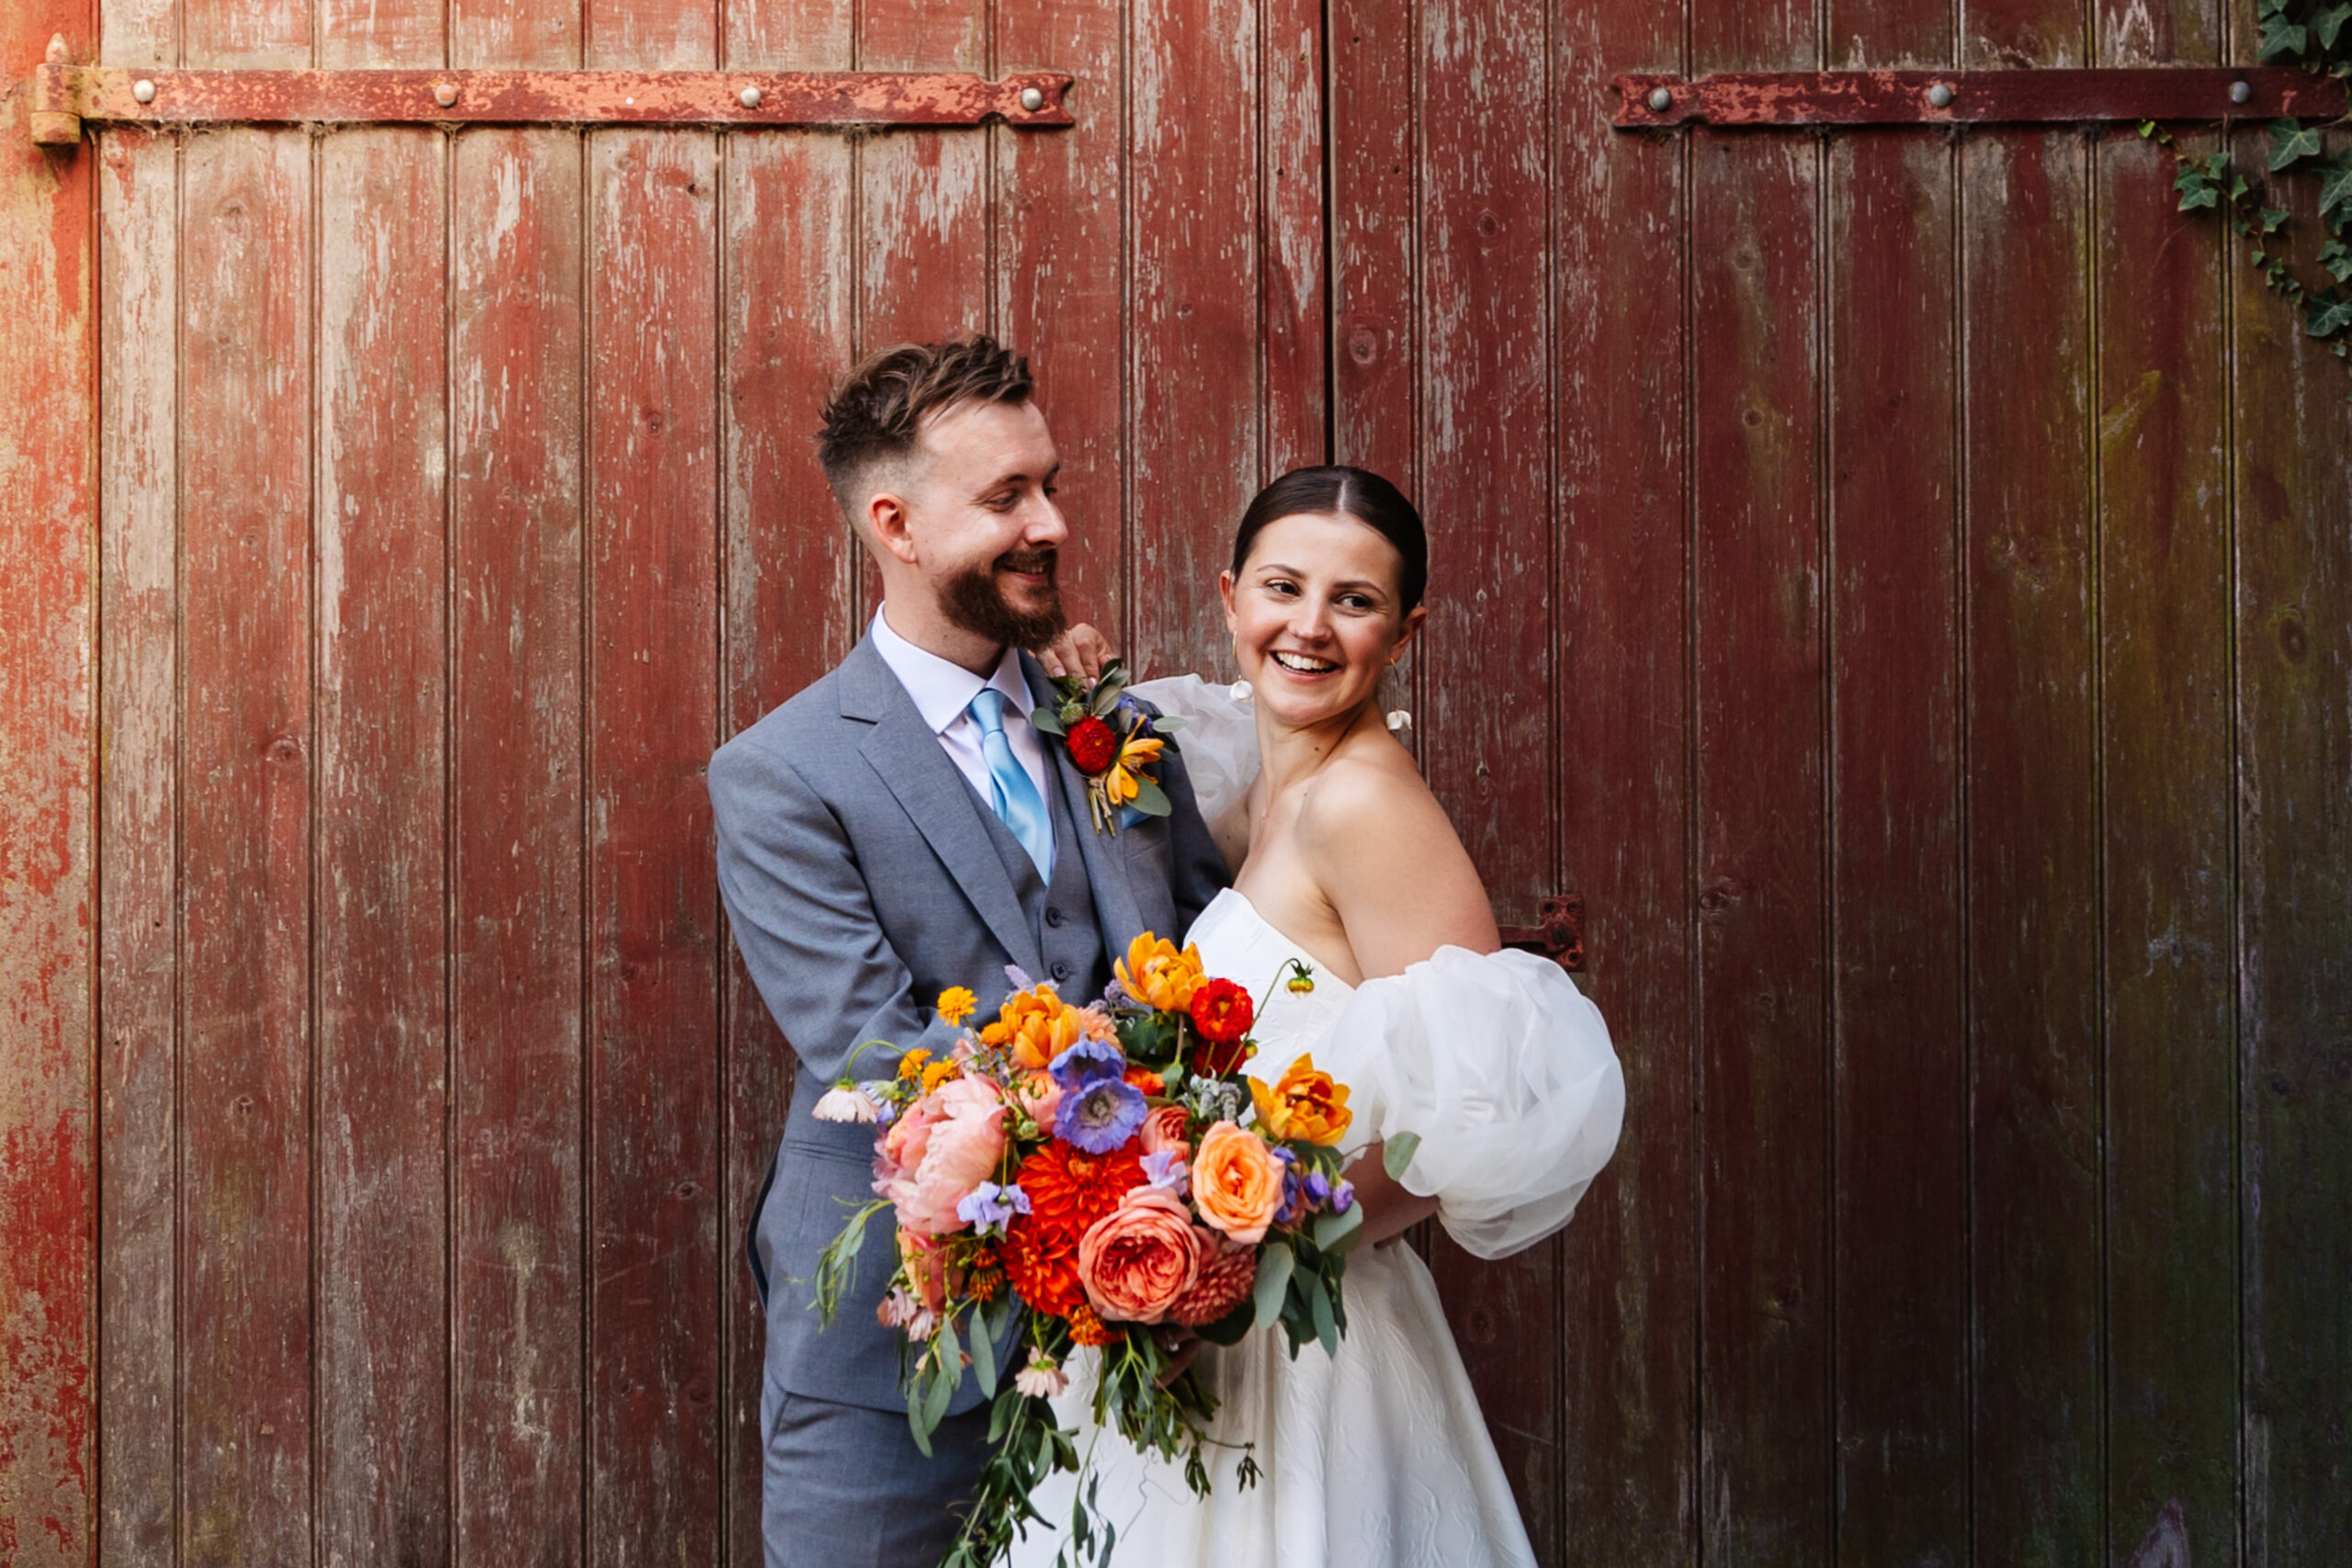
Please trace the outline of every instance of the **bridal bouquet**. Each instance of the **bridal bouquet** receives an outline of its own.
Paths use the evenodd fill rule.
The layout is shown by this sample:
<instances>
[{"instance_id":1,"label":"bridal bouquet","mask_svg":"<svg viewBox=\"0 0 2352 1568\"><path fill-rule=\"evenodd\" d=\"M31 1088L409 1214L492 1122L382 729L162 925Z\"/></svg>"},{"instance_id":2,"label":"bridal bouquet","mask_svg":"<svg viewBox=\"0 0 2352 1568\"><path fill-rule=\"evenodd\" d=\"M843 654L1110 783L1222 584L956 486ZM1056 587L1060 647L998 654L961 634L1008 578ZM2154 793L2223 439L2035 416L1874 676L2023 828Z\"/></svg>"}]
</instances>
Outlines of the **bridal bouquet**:
<instances>
[{"instance_id":1,"label":"bridal bouquet","mask_svg":"<svg viewBox=\"0 0 2352 1568\"><path fill-rule=\"evenodd\" d=\"M1332 1351L1345 1327L1340 1278L1363 1219L1335 1147L1349 1123L1348 1091L1302 1055L1272 1087L1248 1076L1253 1004L1242 986L1204 974L1196 953L1145 933L1129 947L1103 999L1081 1008L1020 974L996 1018L967 1031L944 1056L910 1051L889 1080L842 1081L815 1108L818 1118L876 1123L876 1201L854 1213L821 1257L814 1283L819 1312L831 1322L875 1215L893 1211L897 1261L879 1317L902 1331L910 1425L923 1452L967 1372L991 1403L989 1462L946 1568L986 1568L1004 1555L1023 1521L1042 1519L1031 1494L1054 1470L1080 1471L1076 1443L1048 1402L1069 1386L1064 1365L1078 1346L1102 1352L1091 1412L1097 1427L1183 1466L1195 1494L1209 1492L1205 1427L1215 1404L1191 1372L1169 1376L1185 1335L1229 1345L1254 1328L1283 1325L1293 1355L1311 1340ZM1071 1523L1071 1545L1107 1560L1112 1532L1095 1529L1082 1477ZM956 987L938 1000L951 1025L973 1018L973 993ZM1256 1480L1255 1458L1244 1451L1239 1482ZM1289 985L1312 987L1301 965Z\"/></svg>"}]
</instances>

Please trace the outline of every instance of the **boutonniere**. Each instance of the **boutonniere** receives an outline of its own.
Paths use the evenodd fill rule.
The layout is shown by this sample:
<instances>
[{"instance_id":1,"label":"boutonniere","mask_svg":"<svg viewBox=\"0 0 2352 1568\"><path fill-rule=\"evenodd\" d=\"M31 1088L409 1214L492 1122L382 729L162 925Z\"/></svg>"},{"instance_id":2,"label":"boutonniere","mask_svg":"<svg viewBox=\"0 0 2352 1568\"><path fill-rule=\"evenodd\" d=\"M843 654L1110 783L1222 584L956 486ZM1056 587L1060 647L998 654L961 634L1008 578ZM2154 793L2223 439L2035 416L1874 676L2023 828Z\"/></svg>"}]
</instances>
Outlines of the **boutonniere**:
<instances>
[{"instance_id":1,"label":"boutonniere","mask_svg":"<svg viewBox=\"0 0 2352 1568\"><path fill-rule=\"evenodd\" d=\"M1150 770L1159 761L1168 736L1182 727L1181 718L1149 715L1125 689L1127 678L1121 660L1113 659L1091 683L1076 675L1053 678L1057 698L1052 707L1039 706L1030 716L1033 728L1057 739L1087 783L1090 811L1095 830L1117 833L1127 811L1158 818L1170 814L1170 803Z\"/></svg>"}]
</instances>

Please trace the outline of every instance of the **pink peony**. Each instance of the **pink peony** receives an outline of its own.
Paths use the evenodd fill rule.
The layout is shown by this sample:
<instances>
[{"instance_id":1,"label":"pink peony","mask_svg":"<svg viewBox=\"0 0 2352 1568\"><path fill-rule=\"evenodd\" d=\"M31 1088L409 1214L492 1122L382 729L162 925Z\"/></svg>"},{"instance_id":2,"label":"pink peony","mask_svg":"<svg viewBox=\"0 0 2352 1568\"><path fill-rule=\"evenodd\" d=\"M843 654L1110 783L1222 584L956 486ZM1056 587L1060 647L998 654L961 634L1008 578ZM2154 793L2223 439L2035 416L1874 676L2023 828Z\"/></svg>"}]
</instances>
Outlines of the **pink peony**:
<instances>
[{"instance_id":1,"label":"pink peony","mask_svg":"<svg viewBox=\"0 0 2352 1568\"><path fill-rule=\"evenodd\" d=\"M910 1136L908 1153L892 1150L899 1130L895 1124L884 1150L899 1166L881 1194L893 1201L902 1229L934 1236L967 1227L956 1212L959 1202L995 1171L1003 1155L1005 1105L993 1087L982 1078L961 1077L951 1080L910 1109L905 1121L929 1114L922 1134Z\"/></svg>"}]
</instances>

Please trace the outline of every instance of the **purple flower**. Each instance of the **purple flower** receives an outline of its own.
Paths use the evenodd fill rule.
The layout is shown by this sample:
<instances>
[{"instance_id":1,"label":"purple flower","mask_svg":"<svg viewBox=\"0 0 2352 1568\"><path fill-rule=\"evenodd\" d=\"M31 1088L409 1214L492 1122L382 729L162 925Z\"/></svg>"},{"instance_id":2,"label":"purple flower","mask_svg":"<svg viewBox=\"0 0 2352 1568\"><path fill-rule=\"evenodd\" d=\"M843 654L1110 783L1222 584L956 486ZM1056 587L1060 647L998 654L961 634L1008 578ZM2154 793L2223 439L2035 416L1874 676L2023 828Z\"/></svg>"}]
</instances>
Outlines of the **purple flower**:
<instances>
[{"instance_id":1,"label":"purple flower","mask_svg":"<svg viewBox=\"0 0 2352 1568\"><path fill-rule=\"evenodd\" d=\"M957 1217L973 1225L977 1234L985 1235L993 1230L1001 1232L1013 1215L1032 1213L1028 1194L1016 1183L1003 1185L984 1181L957 1203Z\"/></svg>"},{"instance_id":2,"label":"purple flower","mask_svg":"<svg viewBox=\"0 0 2352 1568\"><path fill-rule=\"evenodd\" d=\"M1148 1112L1143 1093L1116 1077L1086 1084L1082 1089L1065 1091L1056 1120L1055 1134L1087 1154L1103 1155L1118 1148L1136 1134Z\"/></svg>"},{"instance_id":3,"label":"purple flower","mask_svg":"<svg viewBox=\"0 0 2352 1568\"><path fill-rule=\"evenodd\" d=\"M1034 989L1035 984L1023 969L1016 964L1008 964L1004 966L1004 971L1012 990L1017 992Z\"/></svg>"},{"instance_id":4,"label":"purple flower","mask_svg":"<svg viewBox=\"0 0 2352 1568\"><path fill-rule=\"evenodd\" d=\"M1305 1179L1304 1185L1306 1196L1313 1207L1321 1208L1331 1195L1330 1183L1325 1175L1318 1171L1311 1171Z\"/></svg>"},{"instance_id":5,"label":"purple flower","mask_svg":"<svg viewBox=\"0 0 2352 1568\"><path fill-rule=\"evenodd\" d=\"M1122 1078L1126 1066L1123 1053L1113 1043L1091 1039L1081 1039L1060 1053L1049 1065L1049 1072L1066 1092L1074 1092L1097 1082Z\"/></svg>"},{"instance_id":6,"label":"purple flower","mask_svg":"<svg viewBox=\"0 0 2352 1568\"><path fill-rule=\"evenodd\" d=\"M1164 1148L1144 1156L1141 1163L1149 1187L1181 1194L1189 1185L1189 1167L1187 1161L1172 1148Z\"/></svg>"},{"instance_id":7,"label":"purple flower","mask_svg":"<svg viewBox=\"0 0 2352 1568\"><path fill-rule=\"evenodd\" d=\"M1334 1213L1345 1213L1354 1205L1354 1191L1351 1182L1342 1179L1332 1189L1331 1206Z\"/></svg>"}]
</instances>

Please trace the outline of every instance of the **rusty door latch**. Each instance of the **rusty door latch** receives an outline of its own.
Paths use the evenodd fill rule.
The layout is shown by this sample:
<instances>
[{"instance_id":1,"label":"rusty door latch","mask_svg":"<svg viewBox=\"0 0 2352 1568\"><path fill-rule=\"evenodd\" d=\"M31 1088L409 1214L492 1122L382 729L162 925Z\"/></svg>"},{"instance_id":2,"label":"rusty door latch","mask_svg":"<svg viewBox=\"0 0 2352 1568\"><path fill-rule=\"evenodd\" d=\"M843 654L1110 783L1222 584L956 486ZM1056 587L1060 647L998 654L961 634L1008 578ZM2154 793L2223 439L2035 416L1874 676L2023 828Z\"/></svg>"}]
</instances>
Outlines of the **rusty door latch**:
<instances>
[{"instance_id":1,"label":"rusty door latch","mask_svg":"<svg viewBox=\"0 0 2352 1568\"><path fill-rule=\"evenodd\" d=\"M53 39L34 80L29 133L38 144L65 146L79 142L85 124L164 128L218 124L680 125L727 127L976 126L994 118L1021 130L1073 125L1063 97L1074 78L1054 72L1016 73L994 82L972 73L441 70L175 71L72 65L62 36Z\"/></svg>"},{"instance_id":2,"label":"rusty door latch","mask_svg":"<svg viewBox=\"0 0 2352 1568\"><path fill-rule=\"evenodd\" d=\"M1502 926L1499 932L1505 946L1549 957L1568 971L1582 971L1586 959L1582 927L1583 901L1580 896L1570 894L1544 897L1539 907L1538 923L1532 926Z\"/></svg>"}]
</instances>

